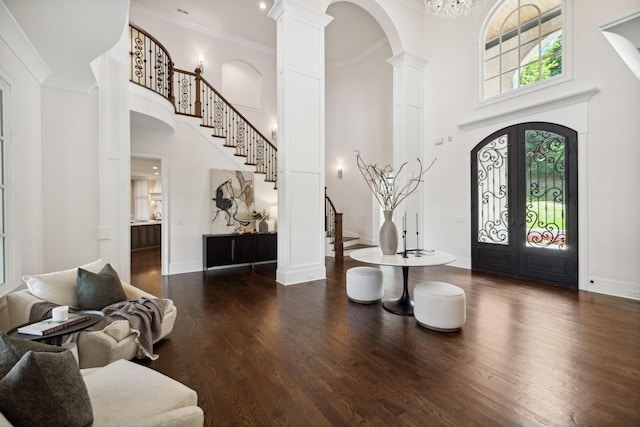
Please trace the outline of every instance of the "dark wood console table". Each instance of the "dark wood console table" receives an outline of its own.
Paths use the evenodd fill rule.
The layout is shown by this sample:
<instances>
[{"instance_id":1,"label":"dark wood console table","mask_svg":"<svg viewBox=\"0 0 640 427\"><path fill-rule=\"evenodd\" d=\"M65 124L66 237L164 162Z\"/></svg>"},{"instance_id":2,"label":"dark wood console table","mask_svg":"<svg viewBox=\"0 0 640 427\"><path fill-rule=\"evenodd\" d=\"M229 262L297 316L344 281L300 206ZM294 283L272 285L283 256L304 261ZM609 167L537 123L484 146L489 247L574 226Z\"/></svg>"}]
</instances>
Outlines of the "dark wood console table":
<instances>
[{"instance_id":1,"label":"dark wood console table","mask_svg":"<svg viewBox=\"0 0 640 427\"><path fill-rule=\"evenodd\" d=\"M203 270L213 267L242 264L254 264L260 262L276 261L277 257L277 233L247 233L245 234L207 234L203 235Z\"/></svg>"}]
</instances>

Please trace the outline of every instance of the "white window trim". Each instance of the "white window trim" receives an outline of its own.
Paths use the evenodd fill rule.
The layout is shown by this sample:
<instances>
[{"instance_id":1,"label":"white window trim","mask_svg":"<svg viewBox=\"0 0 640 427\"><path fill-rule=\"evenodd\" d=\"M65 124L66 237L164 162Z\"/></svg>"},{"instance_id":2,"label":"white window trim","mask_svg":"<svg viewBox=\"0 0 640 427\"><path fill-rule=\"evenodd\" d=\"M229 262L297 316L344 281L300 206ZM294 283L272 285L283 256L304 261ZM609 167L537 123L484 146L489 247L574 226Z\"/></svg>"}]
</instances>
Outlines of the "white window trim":
<instances>
[{"instance_id":1,"label":"white window trim","mask_svg":"<svg viewBox=\"0 0 640 427\"><path fill-rule=\"evenodd\" d=\"M562 32L562 43L563 71L561 75L549 78L533 84L516 88L510 91L487 98L483 100L484 82L484 48L485 42L484 37L491 18L496 11L508 0L503 0L496 3L486 15L478 37L476 67L477 65L476 82L477 86L476 95L476 108L480 108L506 101L524 95L546 89L573 79L573 27L572 22L573 12L573 0L562 0L562 17L563 21Z\"/></svg>"},{"instance_id":2,"label":"white window trim","mask_svg":"<svg viewBox=\"0 0 640 427\"><path fill-rule=\"evenodd\" d=\"M13 169L14 160L13 137L13 118L12 114L15 109L15 105L12 91L12 87L0 67L0 90L2 90L4 138L4 160L5 198L4 202L5 240L5 257L4 261L5 277L5 282L0 285L0 298L22 286L22 283L16 275L16 250L14 212L15 200L15 196L13 188Z\"/></svg>"}]
</instances>

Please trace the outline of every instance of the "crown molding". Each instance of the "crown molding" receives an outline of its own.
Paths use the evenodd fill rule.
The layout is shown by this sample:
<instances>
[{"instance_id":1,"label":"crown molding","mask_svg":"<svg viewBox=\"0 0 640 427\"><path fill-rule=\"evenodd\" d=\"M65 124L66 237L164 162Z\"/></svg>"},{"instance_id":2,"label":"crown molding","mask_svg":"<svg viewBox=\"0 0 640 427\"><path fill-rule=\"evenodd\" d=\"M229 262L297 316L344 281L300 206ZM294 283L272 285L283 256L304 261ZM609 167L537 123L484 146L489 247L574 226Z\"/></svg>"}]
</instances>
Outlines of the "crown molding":
<instances>
[{"instance_id":1,"label":"crown molding","mask_svg":"<svg viewBox=\"0 0 640 427\"><path fill-rule=\"evenodd\" d=\"M4 3L0 0L0 37L16 56L33 77L41 84L51 75L51 70L47 64L40 55Z\"/></svg>"},{"instance_id":2,"label":"crown molding","mask_svg":"<svg viewBox=\"0 0 640 427\"><path fill-rule=\"evenodd\" d=\"M173 16L165 12L135 3L131 3L130 9L135 11L155 18L168 23L174 24L186 29L201 33L207 36L233 43L271 55L275 56L276 52L275 48L262 44L258 43L236 36L191 22L184 18Z\"/></svg>"}]
</instances>

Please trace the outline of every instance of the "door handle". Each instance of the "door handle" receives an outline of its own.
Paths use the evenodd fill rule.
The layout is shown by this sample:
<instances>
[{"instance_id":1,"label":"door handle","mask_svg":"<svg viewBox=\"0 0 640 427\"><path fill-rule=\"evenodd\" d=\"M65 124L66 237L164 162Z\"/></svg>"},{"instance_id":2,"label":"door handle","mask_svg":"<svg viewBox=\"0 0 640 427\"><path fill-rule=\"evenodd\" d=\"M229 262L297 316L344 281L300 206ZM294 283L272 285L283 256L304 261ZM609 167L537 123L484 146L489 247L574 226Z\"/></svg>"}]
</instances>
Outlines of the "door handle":
<instances>
[{"instance_id":1,"label":"door handle","mask_svg":"<svg viewBox=\"0 0 640 427\"><path fill-rule=\"evenodd\" d=\"M231 260L234 261L235 259L235 239L232 240L231 253Z\"/></svg>"}]
</instances>

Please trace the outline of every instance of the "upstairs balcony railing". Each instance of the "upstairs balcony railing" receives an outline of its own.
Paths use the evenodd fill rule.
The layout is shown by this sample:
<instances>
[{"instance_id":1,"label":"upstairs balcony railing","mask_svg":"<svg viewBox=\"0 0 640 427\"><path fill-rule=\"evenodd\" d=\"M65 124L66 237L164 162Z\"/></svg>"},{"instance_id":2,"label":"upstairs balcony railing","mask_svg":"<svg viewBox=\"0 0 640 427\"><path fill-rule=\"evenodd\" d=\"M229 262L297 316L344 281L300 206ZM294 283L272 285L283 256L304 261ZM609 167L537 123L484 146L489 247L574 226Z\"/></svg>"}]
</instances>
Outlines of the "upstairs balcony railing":
<instances>
[{"instance_id":1,"label":"upstairs balcony railing","mask_svg":"<svg viewBox=\"0 0 640 427\"><path fill-rule=\"evenodd\" d=\"M130 81L157 93L172 103L177 114L201 118L201 126L212 129L212 137L224 138L224 146L234 148L236 155L246 157L245 164L254 166L256 173L264 174L267 182L277 182L277 148L259 131L201 75L201 70L197 69L193 72L175 68L167 49L156 39L140 28L130 22Z\"/></svg>"}]
</instances>

